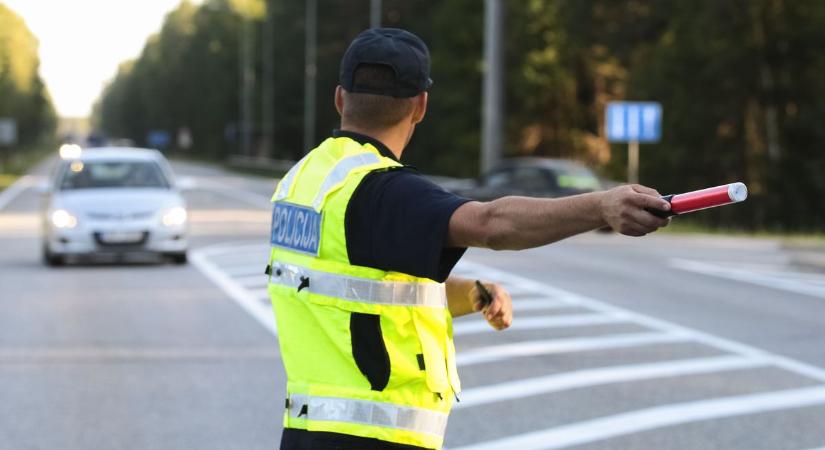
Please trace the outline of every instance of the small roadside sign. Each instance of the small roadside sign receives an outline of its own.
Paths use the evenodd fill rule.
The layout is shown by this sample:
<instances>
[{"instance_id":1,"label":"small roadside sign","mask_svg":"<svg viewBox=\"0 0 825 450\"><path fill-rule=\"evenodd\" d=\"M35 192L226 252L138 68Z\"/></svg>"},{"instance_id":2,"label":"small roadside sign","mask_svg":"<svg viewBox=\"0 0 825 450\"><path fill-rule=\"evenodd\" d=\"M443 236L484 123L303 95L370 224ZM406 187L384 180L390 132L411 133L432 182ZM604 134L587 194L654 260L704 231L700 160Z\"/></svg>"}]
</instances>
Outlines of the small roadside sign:
<instances>
[{"instance_id":1,"label":"small roadside sign","mask_svg":"<svg viewBox=\"0 0 825 450\"><path fill-rule=\"evenodd\" d=\"M0 118L0 145L5 146L11 146L16 144L18 139L17 132L17 124L14 119L6 118Z\"/></svg>"},{"instance_id":2,"label":"small roadside sign","mask_svg":"<svg viewBox=\"0 0 825 450\"><path fill-rule=\"evenodd\" d=\"M605 129L608 142L628 143L628 183L638 183L639 151L639 143L654 143L659 141L661 137L662 108L659 102L633 102L617 101L608 103L605 114Z\"/></svg>"},{"instance_id":3,"label":"small roadside sign","mask_svg":"<svg viewBox=\"0 0 825 450\"><path fill-rule=\"evenodd\" d=\"M150 130L147 135L147 142L150 147L160 150L164 150L170 145L171 141L171 136L169 132L164 130Z\"/></svg>"},{"instance_id":4,"label":"small roadside sign","mask_svg":"<svg viewBox=\"0 0 825 450\"><path fill-rule=\"evenodd\" d=\"M606 119L605 123L608 142L632 142L649 143L658 142L661 137L661 129L662 111L661 104L657 102L629 102L620 101L608 103L606 111Z\"/></svg>"}]
</instances>

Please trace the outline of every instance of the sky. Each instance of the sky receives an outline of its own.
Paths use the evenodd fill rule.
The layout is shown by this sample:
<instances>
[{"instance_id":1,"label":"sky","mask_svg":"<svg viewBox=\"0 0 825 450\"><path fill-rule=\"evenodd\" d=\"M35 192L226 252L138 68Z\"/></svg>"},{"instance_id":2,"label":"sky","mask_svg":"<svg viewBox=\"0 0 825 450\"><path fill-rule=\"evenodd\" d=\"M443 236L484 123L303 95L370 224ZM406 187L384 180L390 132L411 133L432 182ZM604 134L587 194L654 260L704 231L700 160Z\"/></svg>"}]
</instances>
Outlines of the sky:
<instances>
[{"instance_id":1,"label":"sky","mask_svg":"<svg viewBox=\"0 0 825 450\"><path fill-rule=\"evenodd\" d=\"M92 106L108 80L114 77L119 63L138 56L148 36L159 31L165 14L176 7L182 0L0 0L24 19L40 43L41 74L48 88L59 115L65 117L89 116Z\"/></svg>"}]
</instances>

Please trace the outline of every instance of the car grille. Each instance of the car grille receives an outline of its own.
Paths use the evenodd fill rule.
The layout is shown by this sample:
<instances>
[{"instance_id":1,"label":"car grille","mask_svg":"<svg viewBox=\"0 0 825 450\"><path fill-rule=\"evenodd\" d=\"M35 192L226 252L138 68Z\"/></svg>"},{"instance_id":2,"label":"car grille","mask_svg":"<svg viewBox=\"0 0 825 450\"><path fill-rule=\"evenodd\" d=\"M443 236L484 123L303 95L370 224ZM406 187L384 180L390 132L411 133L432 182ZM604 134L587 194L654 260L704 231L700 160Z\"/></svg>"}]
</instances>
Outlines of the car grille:
<instances>
[{"instance_id":1,"label":"car grille","mask_svg":"<svg viewBox=\"0 0 825 450\"><path fill-rule=\"evenodd\" d=\"M99 248L103 249L124 251L129 250L137 250L141 249L149 238L149 231L145 231L141 233L139 240L126 242L108 242L104 240L101 232L94 232L93 235L95 242Z\"/></svg>"},{"instance_id":2,"label":"car grille","mask_svg":"<svg viewBox=\"0 0 825 450\"><path fill-rule=\"evenodd\" d=\"M152 217L154 213L153 211L145 211L121 213L105 212L98 211L96 212L89 212L86 214L89 219L97 221L121 221L142 220L147 219Z\"/></svg>"}]
</instances>

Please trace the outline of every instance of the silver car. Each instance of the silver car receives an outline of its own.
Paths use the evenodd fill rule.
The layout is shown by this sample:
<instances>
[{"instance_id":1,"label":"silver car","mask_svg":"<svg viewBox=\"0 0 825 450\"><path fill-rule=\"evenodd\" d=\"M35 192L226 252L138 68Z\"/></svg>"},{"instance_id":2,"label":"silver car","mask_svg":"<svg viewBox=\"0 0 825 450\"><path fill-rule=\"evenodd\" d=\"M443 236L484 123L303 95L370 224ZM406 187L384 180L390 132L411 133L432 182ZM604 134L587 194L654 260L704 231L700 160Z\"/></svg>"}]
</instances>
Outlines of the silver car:
<instances>
[{"instance_id":1,"label":"silver car","mask_svg":"<svg viewBox=\"0 0 825 450\"><path fill-rule=\"evenodd\" d=\"M161 153L155 150L130 148L95 148L82 150L76 146L61 149L61 159L46 190L48 195L43 221L44 228L43 259L47 265L63 265L69 257L99 256L118 257L128 254L156 254L170 258L174 263L183 264L187 262L187 212L184 200L176 186L170 165Z\"/></svg>"}]
</instances>

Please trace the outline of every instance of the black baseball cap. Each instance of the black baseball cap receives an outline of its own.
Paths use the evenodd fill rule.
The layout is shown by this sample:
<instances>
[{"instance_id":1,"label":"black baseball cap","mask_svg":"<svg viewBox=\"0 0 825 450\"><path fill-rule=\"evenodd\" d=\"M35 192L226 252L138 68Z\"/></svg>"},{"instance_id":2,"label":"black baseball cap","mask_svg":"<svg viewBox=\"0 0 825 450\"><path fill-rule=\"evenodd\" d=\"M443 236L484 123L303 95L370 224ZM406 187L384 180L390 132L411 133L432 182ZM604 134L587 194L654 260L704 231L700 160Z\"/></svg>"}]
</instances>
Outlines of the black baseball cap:
<instances>
[{"instance_id":1,"label":"black baseball cap","mask_svg":"<svg viewBox=\"0 0 825 450\"><path fill-rule=\"evenodd\" d=\"M394 28L372 28L362 32L353 40L342 59L339 76L339 83L347 92L375 94L401 98L413 97L428 89L433 83L430 77L430 55L426 45L419 37L405 30ZM371 65L383 65L392 68L396 76L391 85L379 87L375 86L355 85L354 76L357 68L362 64Z\"/></svg>"}]
</instances>

